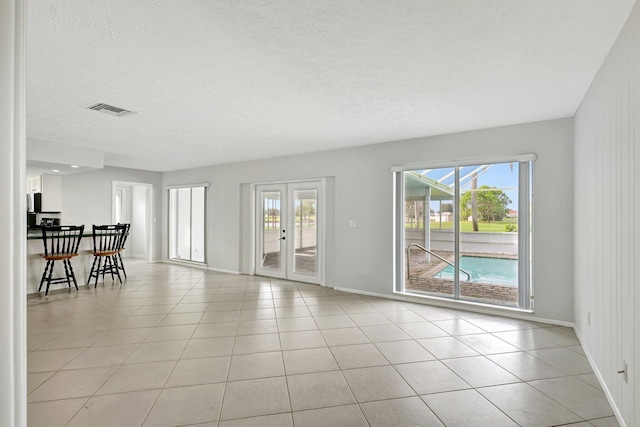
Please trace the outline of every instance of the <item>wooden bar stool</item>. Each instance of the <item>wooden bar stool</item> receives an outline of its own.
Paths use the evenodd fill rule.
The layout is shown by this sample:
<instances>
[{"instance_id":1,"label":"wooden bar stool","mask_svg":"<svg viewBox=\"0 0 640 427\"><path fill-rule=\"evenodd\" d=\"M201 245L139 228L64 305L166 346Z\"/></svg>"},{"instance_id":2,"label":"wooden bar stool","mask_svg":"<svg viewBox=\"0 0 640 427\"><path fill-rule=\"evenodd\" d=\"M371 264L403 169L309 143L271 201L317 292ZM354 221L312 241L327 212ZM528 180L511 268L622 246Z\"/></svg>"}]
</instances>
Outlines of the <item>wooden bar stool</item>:
<instances>
[{"instance_id":1,"label":"wooden bar stool","mask_svg":"<svg viewBox=\"0 0 640 427\"><path fill-rule=\"evenodd\" d=\"M95 287L97 287L98 278L101 273L104 281L105 273L110 273L113 282L116 276L121 284L122 282L118 266L118 260L117 256L123 247L123 239L127 228L126 225L93 225L93 243L94 249L89 251L94 257L87 283L88 286L92 277L95 277Z\"/></svg>"},{"instance_id":2,"label":"wooden bar stool","mask_svg":"<svg viewBox=\"0 0 640 427\"><path fill-rule=\"evenodd\" d=\"M39 255L48 261L47 262L38 289L39 293L46 279L47 284L45 294L48 295L49 289L51 284L67 282L70 289L72 279L77 292L78 286L71 262L71 258L77 256L79 245L83 235L84 225L79 226L51 226L42 228L42 236L44 247L44 253ZM55 261L63 261L65 273L65 277L52 278Z\"/></svg>"}]
</instances>

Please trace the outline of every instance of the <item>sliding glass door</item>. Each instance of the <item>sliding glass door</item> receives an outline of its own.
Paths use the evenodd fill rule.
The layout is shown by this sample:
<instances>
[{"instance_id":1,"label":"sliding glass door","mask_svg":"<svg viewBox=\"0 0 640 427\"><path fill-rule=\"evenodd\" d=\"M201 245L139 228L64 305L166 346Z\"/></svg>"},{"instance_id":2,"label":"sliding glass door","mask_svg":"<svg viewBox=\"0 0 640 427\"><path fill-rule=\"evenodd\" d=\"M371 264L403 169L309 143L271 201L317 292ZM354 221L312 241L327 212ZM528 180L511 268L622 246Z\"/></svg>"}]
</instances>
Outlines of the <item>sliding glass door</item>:
<instances>
[{"instance_id":1,"label":"sliding glass door","mask_svg":"<svg viewBox=\"0 0 640 427\"><path fill-rule=\"evenodd\" d=\"M408 170L396 172L396 218L396 239L398 259L396 290L400 292L463 300L524 309L531 309L530 250L531 222L531 161L519 162L492 163Z\"/></svg>"},{"instance_id":2,"label":"sliding glass door","mask_svg":"<svg viewBox=\"0 0 640 427\"><path fill-rule=\"evenodd\" d=\"M204 263L205 257L205 186L169 188L169 258L171 259Z\"/></svg>"}]
</instances>

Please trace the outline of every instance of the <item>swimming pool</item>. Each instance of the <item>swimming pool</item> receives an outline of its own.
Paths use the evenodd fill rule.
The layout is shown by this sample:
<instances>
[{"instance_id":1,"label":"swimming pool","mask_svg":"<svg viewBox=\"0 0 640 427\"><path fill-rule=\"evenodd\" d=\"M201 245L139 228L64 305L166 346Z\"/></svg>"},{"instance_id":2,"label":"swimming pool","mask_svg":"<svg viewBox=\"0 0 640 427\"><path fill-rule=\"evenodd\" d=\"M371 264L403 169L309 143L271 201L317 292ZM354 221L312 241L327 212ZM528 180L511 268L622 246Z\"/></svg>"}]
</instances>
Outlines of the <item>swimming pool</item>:
<instances>
[{"instance_id":1,"label":"swimming pool","mask_svg":"<svg viewBox=\"0 0 640 427\"><path fill-rule=\"evenodd\" d=\"M516 287L518 284L518 259L465 256L460 257L460 258L460 268L470 274L471 277L470 282L486 283ZM432 277L448 280L453 280L454 276L454 268L449 265L437 273ZM466 280L466 275L460 272L460 280Z\"/></svg>"}]
</instances>

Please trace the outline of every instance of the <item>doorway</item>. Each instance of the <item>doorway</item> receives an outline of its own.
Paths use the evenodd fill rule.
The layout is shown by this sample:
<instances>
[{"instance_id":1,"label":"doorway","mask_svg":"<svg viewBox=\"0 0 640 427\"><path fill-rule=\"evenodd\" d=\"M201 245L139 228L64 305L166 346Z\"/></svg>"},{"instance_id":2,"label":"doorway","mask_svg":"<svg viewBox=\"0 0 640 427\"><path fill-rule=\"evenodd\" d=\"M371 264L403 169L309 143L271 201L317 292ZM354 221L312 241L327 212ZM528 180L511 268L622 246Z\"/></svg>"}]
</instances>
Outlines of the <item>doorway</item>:
<instances>
[{"instance_id":1,"label":"doorway","mask_svg":"<svg viewBox=\"0 0 640 427\"><path fill-rule=\"evenodd\" d=\"M123 253L123 257L127 257L145 259L151 262L151 241L152 235L151 231L152 223L152 193L153 185L144 183L112 181L112 221L114 224L119 223L131 223L130 233L127 239L127 248Z\"/></svg>"},{"instance_id":2,"label":"doorway","mask_svg":"<svg viewBox=\"0 0 640 427\"><path fill-rule=\"evenodd\" d=\"M311 283L323 284L324 258L324 215L325 185L324 180L255 185L255 273L259 275Z\"/></svg>"}]
</instances>

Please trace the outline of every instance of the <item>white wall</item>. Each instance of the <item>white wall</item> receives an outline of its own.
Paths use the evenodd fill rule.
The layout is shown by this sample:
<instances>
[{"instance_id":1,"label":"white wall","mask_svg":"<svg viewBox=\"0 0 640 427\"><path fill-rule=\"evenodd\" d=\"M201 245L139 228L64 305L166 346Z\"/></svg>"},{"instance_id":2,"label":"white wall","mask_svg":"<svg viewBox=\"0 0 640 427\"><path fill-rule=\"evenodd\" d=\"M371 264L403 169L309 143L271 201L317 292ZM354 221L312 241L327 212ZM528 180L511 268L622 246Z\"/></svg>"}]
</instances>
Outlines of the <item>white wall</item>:
<instances>
[{"instance_id":1,"label":"white wall","mask_svg":"<svg viewBox=\"0 0 640 427\"><path fill-rule=\"evenodd\" d=\"M26 327L26 291L25 287L26 237L25 162L25 26L25 3L20 0L0 1L0 97L0 201L0 217L0 241L3 245L0 260L0 426L26 427Z\"/></svg>"},{"instance_id":2,"label":"white wall","mask_svg":"<svg viewBox=\"0 0 640 427\"><path fill-rule=\"evenodd\" d=\"M152 197L153 203L153 244L151 256L153 260L159 259L162 253L161 244L161 217L163 213L161 209L161 185L162 181L161 173L124 168L106 167L100 170L67 175L63 175L62 188L63 205L62 210L62 224L85 224L85 229L91 229L92 224L112 224L112 181L122 181L153 184L154 192Z\"/></svg>"},{"instance_id":3,"label":"white wall","mask_svg":"<svg viewBox=\"0 0 640 427\"><path fill-rule=\"evenodd\" d=\"M573 318L573 248L572 221L573 177L572 173L573 121L569 119L557 120L374 145L302 155L163 173L163 185L172 185L211 182L208 196L207 259L208 267L231 271L248 271L250 256L250 195L246 183L332 177L328 197L328 212L326 272L327 285L386 295L392 294L393 270L393 242L392 238L393 188L390 167L394 165L460 159L535 153L539 156L534 168L535 202L535 233L534 237L535 265L536 317L571 322ZM348 228L349 219L357 220L358 228ZM163 196L163 212L167 211L165 190ZM163 222L163 231L166 227L166 217Z\"/></svg>"},{"instance_id":4,"label":"white wall","mask_svg":"<svg viewBox=\"0 0 640 427\"><path fill-rule=\"evenodd\" d=\"M640 81L640 6L636 5L620 35L586 95L575 117L575 284L575 323L585 349L595 365L617 407L628 426L640 425L640 313L640 292L637 288L640 262L640 188ZM617 372L622 367L622 359L629 363L629 382L625 383Z\"/></svg>"}]
</instances>

